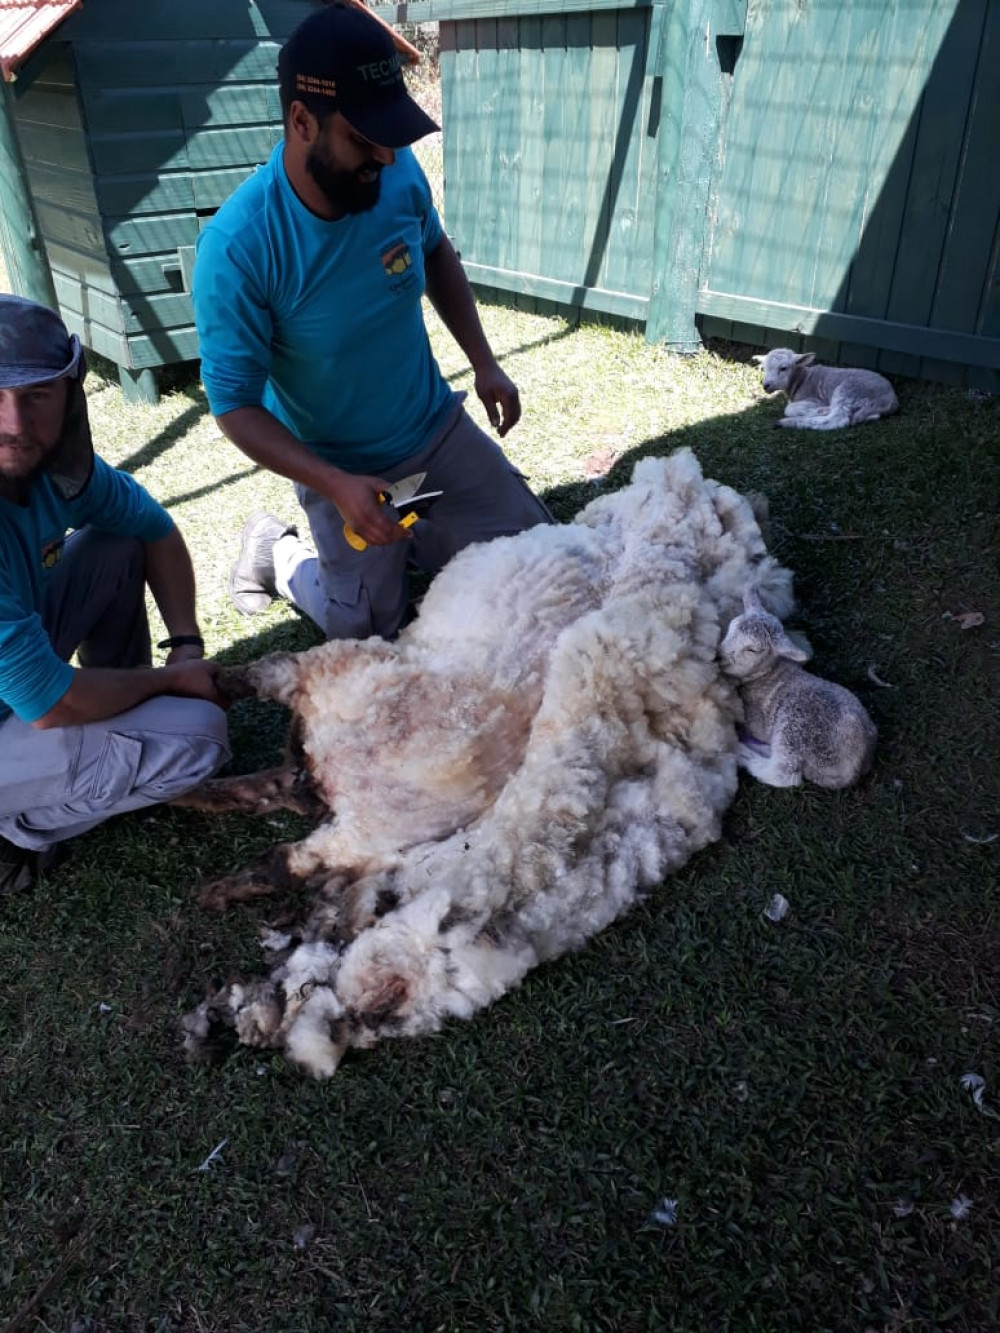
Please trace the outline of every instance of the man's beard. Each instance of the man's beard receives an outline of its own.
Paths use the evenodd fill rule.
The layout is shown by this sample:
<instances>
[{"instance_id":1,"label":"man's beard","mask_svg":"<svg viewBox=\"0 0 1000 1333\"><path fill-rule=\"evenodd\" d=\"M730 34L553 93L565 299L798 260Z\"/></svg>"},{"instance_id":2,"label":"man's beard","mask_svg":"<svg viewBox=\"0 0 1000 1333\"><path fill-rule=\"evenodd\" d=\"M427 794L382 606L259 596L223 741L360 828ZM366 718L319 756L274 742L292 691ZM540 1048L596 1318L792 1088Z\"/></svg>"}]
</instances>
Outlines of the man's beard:
<instances>
[{"instance_id":1,"label":"man's beard","mask_svg":"<svg viewBox=\"0 0 1000 1333\"><path fill-rule=\"evenodd\" d=\"M0 463L0 485L17 490L25 490L44 472L48 459L48 451L34 451L36 461L28 467L15 469ZM20 437L0 436L0 451L6 446L19 447Z\"/></svg>"},{"instance_id":2,"label":"man's beard","mask_svg":"<svg viewBox=\"0 0 1000 1333\"><path fill-rule=\"evenodd\" d=\"M381 165L373 161L355 170L340 169L332 167L321 151L314 146L307 155L305 165L308 172L336 214L358 214L371 210L378 202L381 184ZM366 182L359 179L359 172L370 170L377 173L374 180Z\"/></svg>"}]
</instances>

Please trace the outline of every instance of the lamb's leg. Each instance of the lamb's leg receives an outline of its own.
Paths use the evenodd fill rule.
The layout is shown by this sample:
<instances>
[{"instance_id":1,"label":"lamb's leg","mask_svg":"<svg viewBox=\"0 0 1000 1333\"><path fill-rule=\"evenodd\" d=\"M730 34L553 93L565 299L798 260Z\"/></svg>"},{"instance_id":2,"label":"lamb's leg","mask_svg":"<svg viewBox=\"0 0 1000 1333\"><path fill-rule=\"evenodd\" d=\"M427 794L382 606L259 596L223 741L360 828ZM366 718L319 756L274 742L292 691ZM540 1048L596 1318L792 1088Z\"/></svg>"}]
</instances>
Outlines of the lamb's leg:
<instances>
[{"instance_id":1,"label":"lamb's leg","mask_svg":"<svg viewBox=\"0 0 1000 1333\"><path fill-rule=\"evenodd\" d=\"M286 764L255 773L220 779L212 779L183 795L172 799L171 804L213 813L235 810L263 813L283 808L312 818L325 808L318 799L308 771Z\"/></svg>"},{"instance_id":2,"label":"lamb's leg","mask_svg":"<svg viewBox=\"0 0 1000 1333\"><path fill-rule=\"evenodd\" d=\"M772 748L768 754L764 754L745 743L740 743L737 753L738 765L765 784L777 787L787 787L800 785L802 781L801 771L789 764L785 756L777 749Z\"/></svg>"},{"instance_id":3,"label":"lamb's leg","mask_svg":"<svg viewBox=\"0 0 1000 1333\"><path fill-rule=\"evenodd\" d=\"M809 415L784 416L775 423L777 427L802 429L825 430L839 429L851 425L850 416L845 412L832 409L825 410L821 413Z\"/></svg>"}]
</instances>

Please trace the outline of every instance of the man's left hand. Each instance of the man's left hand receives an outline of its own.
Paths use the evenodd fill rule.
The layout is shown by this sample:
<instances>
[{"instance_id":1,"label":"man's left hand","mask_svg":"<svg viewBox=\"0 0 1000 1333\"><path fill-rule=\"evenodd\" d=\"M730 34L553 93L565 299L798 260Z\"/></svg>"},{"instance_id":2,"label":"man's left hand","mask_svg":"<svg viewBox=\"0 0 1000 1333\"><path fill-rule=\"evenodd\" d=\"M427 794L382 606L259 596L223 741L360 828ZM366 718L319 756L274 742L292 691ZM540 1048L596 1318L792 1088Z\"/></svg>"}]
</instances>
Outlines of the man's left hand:
<instances>
[{"instance_id":1,"label":"man's left hand","mask_svg":"<svg viewBox=\"0 0 1000 1333\"><path fill-rule=\"evenodd\" d=\"M475 374L475 389L486 410L489 421L500 437L504 437L517 423L522 415L517 387L494 360Z\"/></svg>"}]
</instances>

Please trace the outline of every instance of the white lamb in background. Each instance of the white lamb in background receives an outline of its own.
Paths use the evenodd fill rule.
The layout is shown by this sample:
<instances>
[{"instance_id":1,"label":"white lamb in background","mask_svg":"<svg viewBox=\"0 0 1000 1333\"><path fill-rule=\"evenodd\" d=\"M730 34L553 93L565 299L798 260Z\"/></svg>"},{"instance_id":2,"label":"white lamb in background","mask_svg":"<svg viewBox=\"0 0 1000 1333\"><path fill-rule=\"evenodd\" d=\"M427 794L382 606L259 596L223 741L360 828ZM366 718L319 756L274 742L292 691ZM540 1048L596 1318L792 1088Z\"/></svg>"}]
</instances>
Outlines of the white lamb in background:
<instances>
[{"instance_id":1,"label":"white lamb in background","mask_svg":"<svg viewBox=\"0 0 1000 1333\"><path fill-rule=\"evenodd\" d=\"M781 427L821 430L837 429L879 419L898 411L898 400L890 382L880 374L866 369L818 366L812 353L799 354L787 348L776 348L753 358L763 368L763 388L768 393L784 391L789 399L783 416L775 424Z\"/></svg>"},{"instance_id":2,"label":"white lamb in background","mask_svg":"<svg viewBox=\"0 0 1000 1333\"><path fill-rule=\"evenodd\" d=\"M737 790L738 693L716 659L722 630L739 608L742 589L752 582L780 615L791 610L791 575L767 554L750 504L730 488L704 479L692 452L641 460L627 489L595 499L569 526L542 526L463 551L434 580L417 619L394 641L333 641L301 654L277 654L224 676L223 688L275 698L289 705L325 821L300 843L277 848L263 863L206 888L201 901L213 906L298 883L310 893L303 926L279 939L270 977L225 987L184 1019L189 1053L204 1053L220 1028L233 1028L243 1043L280 1048L318 1077L331 1075L348 1046L368 1047L384 1036L432 1033L450 1016L467 1017L518 983L530 967L579 946L720 834L722 815ZM208 784L188 802L212 810L236 803L302 805L303 775L288 768Z\"/></svg>"},{"instance_id":3,"label":"white lamb in background","mask_svg":"<svg viewBox=\"0 0 1000 1333\"><path fill-rule=\"evenodd\" d=\"M787 635L779 619L765 610L755 589L744 593L744 613L732 621L718 650L724 672L738 680L745 711L738 756L741 766L764 783L779 787L799 785L804 779L829 789L855 785L872 767L877 737L876 726L858 699L843 687L810 674L799 665L810 655Z\"/></svg>"}]
</instances>

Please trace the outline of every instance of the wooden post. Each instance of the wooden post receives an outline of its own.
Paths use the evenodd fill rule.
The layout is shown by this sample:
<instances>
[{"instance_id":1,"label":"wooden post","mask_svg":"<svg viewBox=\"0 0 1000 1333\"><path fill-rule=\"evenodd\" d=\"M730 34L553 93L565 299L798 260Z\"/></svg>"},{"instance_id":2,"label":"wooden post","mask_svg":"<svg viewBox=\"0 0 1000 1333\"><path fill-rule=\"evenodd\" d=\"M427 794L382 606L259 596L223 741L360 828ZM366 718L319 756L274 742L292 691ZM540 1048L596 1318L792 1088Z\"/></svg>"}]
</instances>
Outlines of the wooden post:
<instances>
[{"instance_id":1,"label":"wooden post","mask_svg":"<svg viewBox=\"0 0 1000 1333\"><path fill-rule=\"evenodd\" d=\"M10 84L0 77L0 243L12 292L58 310L57 299L35 212L29 183L17 134L14 98Z\"/></svg>"},{"instance_id":2,"label":"wooden post","mask_svg":"<svg viewBox=\"0 0 1000 1333\"><path fill-rule=\"evenodd\" d=\"M723 83L715 37L716 4L711 0L688 0L686 4L666 3L661 19L659 50L652 58L663 81L663 109L660 123L658 203L655 228L653 277L646 328L646 341L664 343L678 351L693 352L702 346L695 323L695 303L709 213L713 167L717 158L722 121Z\"/></svg>"}]
</instances>

